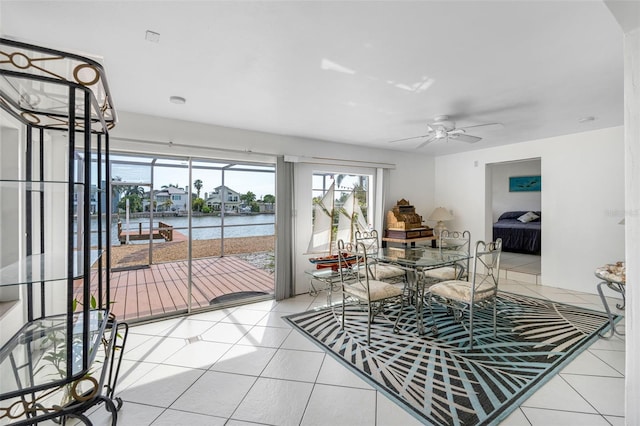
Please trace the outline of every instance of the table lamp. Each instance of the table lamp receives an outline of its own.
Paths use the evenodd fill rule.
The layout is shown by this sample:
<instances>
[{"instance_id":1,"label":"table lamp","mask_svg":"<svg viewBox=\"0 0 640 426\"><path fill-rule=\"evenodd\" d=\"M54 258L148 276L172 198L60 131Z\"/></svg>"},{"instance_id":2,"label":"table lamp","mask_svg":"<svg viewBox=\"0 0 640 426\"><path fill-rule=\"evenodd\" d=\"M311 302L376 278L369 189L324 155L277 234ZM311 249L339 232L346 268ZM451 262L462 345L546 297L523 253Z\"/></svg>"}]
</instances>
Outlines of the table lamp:
<instances>
[{"instance_id":1,"label":"table lamp","mask_svg":"<svg viewBox=\"0 0 640 426\"><path fill-rule=\"evenodd\" d=\"M453 219L453 215L446 209L442 207L437 207L431 214L428 218L428 220L434 221L438 222L437 223L434 228L434 236L439 237L441 231L447 229L443 222L448 221Z\"/></svg>"}]
</instances>

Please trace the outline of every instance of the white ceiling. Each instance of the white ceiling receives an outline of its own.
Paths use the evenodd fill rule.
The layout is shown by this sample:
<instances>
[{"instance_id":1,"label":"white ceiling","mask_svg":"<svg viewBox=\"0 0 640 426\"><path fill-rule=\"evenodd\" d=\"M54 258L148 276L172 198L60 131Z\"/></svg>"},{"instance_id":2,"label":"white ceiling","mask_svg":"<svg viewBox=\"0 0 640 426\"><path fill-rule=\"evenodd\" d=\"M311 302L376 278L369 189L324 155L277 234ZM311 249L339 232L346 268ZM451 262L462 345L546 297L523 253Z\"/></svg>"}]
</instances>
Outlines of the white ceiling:
<instances>
[{"instance_id":1,"label":"white ceiling","mask_svg":"<svg viewBox=\"0 0 640 426\"><path fill-rule=\"evenodd\" d=\"M460 127L499 121L505 126L481 128L468 133L483 137L477 144L442 140L419 149L421 153L438 155L614 126L623 125L623 33L602 1L253 1L1 1L0 6L0 34L63 50L79 51L102 56L116 109L232 127L390 149L414 150L421 140L390 144L390 140L426 134L426 124L438 115L450 115ZM161 34L157 44L144 40L147 29ZM187 98L185 106L169 103L172 94ZM579 123L586 116L596 117L594 121Z\"/></svg>"}]
</instances>

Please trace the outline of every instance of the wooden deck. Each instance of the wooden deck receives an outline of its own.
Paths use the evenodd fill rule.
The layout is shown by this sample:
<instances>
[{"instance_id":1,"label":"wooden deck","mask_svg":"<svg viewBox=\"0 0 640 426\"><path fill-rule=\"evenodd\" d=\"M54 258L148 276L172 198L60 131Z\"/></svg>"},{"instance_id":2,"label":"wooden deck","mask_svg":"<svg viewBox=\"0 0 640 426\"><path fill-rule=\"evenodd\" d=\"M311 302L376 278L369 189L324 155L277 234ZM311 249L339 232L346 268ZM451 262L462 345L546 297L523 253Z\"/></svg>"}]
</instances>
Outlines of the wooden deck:
<instances>
[{"instance_id":1,"label":"wooden deck","mask_svg":"<svg viewBox=\"0 0 640 426\"><path fill-rule=\"evenodd\" d=\"M129 320L164 314L186 309L188 301L187 261L155 264L145 268L111 272L111 287L112 311L119 320ZM255 292L274 293L275 275L270 273L234 256L219 257L193 260L192 277L192 309L210 306L212 300L218 297L243 292ZM92 277L92 282L96 282L96 277Z\"/></svg>"}]
</instances>

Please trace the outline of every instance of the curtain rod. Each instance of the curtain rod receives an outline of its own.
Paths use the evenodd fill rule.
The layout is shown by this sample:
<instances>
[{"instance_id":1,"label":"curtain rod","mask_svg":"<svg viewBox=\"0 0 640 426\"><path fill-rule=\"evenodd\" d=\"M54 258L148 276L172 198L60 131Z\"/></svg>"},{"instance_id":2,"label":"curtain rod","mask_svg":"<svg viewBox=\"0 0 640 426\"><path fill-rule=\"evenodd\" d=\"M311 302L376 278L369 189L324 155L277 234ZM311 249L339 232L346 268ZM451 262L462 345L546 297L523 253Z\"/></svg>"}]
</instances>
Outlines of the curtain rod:
<instances>
[{"instance_id":1,"label":"curtain rod","mask_svg":"<svg viewBox=\"0 0 640 426\"><path fill-rule=\"evenodd\" d=\"M263 152L259 152L248 149L241 150L237 149L214 147L210 147L198 145L180 143L176 143L172 141L161 141L142 139L130 138L124 137L110 136L110 140L114 140L128 142L156 145L164 146L169 148L174 147L201 149L211 151L219 151L224 152L248 154L263 155L273 157L277 157L277 154Z\"/></svg>"},{"instance_id":2,"label":"curtain rod","mask_svg":"<svg viewBox=\"0 0 640 426\"><path fill-rule=\"evenodd\" d=\"M176 143L172 141L160 141L111 136L110 140L148 144L169 147L167 148L175 147L195 149L200 149L208 151L214 151L238 154L248 154L262 156L266 156L273 158L281 156L277 154L262 152L257 152L249 149L241 150L228 148L210 147L190 144ZM396 165L392 163L371 162L358 160L348 160L325 157L311 157L284 155L285 162L302 163L308 163L332 165L342 165L356 167L367 167L395 169Z\"/></svg>"},{"instance_id":3,"label":"curtain rod","mask_svg":"<svg viewBox=\"0 0 640 426\"><path fill-rule=\"evenodd\" d=\"M295 156L285 155L285 161L295 163L325 164L326 165L342 165L356 167L369 167L378 168L395 169L396 164L364 161L358 160L349 160L324 157L313 157Z\"/></svg>"}]
</instances>

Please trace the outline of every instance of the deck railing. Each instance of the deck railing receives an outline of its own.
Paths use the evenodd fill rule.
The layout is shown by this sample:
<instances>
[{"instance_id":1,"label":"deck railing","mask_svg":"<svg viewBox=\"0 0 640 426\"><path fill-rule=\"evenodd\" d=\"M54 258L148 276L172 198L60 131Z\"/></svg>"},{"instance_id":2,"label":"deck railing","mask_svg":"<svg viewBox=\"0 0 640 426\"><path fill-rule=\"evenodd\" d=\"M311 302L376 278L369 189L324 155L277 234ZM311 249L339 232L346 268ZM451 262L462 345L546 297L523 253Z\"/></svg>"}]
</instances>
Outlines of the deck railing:
<instances>
[{"instance_id":1,"label":"deck railing","mask_svg":"<svg viewBox=\"0 0 640 426\"><path fill-rule=\"evenodd\" d=\"M118 238L121 244L126 243L127 239L136 241L143 240L148 240L150 237L154 239L163 239L166 241L173 241L173 226L160 221L158 229L153 229L151 233L147 232L143 233L142 223L138 222L138 232L132 231L123 231L122 226L122 222L118 222L117 225Z\"/></svg>"}]
</instances>

